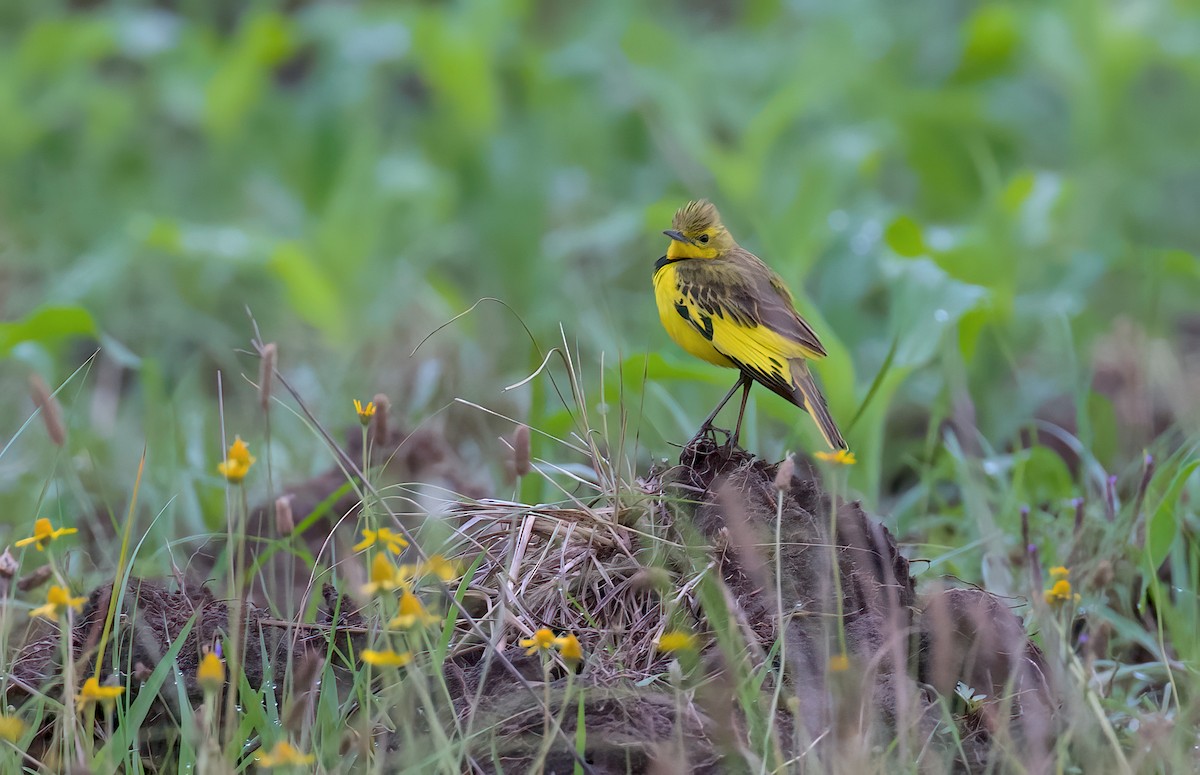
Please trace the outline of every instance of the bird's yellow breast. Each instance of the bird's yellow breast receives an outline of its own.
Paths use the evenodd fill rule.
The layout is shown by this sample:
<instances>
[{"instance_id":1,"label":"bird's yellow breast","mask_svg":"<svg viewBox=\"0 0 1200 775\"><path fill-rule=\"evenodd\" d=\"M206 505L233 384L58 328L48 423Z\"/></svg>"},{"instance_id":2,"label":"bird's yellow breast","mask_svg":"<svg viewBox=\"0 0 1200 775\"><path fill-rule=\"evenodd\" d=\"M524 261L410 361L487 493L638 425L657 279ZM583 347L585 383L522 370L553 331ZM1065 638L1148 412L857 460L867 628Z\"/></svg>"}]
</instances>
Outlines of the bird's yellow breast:
<instances>
[{"instance_id":1,"label":"bird's yellow breast","mask_svg":"<svg viewBox=\"0 0 1200 775\"><path fill-rule=\"evenodd\" d=\"M735 367L734 363L714 347L711 341L700 333L679 311L680 306L686 307L687 301L680 291L675 263L666 263L656 271L653 278L656 301L661 322L672 340L689 353L710 363L726 367Z\"/></svg>"}]
</instances>

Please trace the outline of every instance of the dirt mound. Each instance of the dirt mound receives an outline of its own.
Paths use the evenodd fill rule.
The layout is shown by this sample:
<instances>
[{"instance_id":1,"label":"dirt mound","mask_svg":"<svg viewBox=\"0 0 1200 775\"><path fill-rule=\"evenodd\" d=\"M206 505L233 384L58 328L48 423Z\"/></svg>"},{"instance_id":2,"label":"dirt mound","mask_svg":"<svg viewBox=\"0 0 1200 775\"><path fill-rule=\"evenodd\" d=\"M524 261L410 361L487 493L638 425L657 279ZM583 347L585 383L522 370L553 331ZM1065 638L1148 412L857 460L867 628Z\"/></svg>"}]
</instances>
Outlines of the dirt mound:
<instances>
[{"instance_id":1,"label":"dirt mound","mask_svg":"<svg viewBox=\"0 0 1200 775\"><path fill-rule=\"evenodd\" d=\"M678 590L695 589L707 566L717 570L754 667L768 674L782 662L783 697L769 721L786 761L803 753L841 762L894 745L897 762L918 762L924 771L983 771L1015 753L1029 772L1048 772L1055 704L1039 652L1005 603L978 589L940 589L918 596L908 566L887 529L864 513L857 503L832 500L819 484L817 472L806 466L779 482L779 468L703 439L684 450L680 465L642 482L651 501L601 513L591 508L550 516L532 509L519 513L520 554L514 557L507 541L497 541L477 577L477 589L495 605L512 577L525 580L520 599L536 612L523 626L549 625L578 632L589 649L607 657L580 677L556 672L548 694L567 738L574 739L576 714L556 704L570 682L583 685L589 761L601 772L641 771L665 760L669 772L723 770L728 756L744 757L752 722L734 700L733 666L714 644L703 652L705 680L686 694L693 700L683 704L662 689L643 688L650 677L669 673L672 656L654 653L653 642L665 629L671 601L688 607L701 628L714 627L713 616L697 595L679 595ZM462 716L498 718L495 769L525 770L544 741L541 711L482 658L464 663ZM661 545L646 536L666 536L671 544L701 551L699 575L695 557L660 555ZM646 591L655 565L671 573L670 593ZM569 750L550 745L548 761L571 767ZM536 658L526 659L530 680L541 678ZM512 535L511 524L494 528L494 536ZM599 603L594 607L577 605L581 595ZM769 676L763 685L764 698L774 690ZM675 742L686 740L686 758ZM572 531L589 536L572 542Z\"/></svg>"},{"instance_id":2,"label":"dirt mound","mask_svg":"<svg viewBox=\"0 0 1200 775\"><path fill-rule=\"evenodd\" d=\"M582 712L586 727L585 761L592 772L716 772L762 756L785 762L808 756L849 767L872 751L930 772L987 770L1015 756L1030 773L1047 772L1056 705L1039 653L1006 603L976 589L938 588L920 595L891 534L856 504L830 497L808 464L771 465L705 437L685 449L679 466L650 474L634 488L590 503L551 507L482 500L463 501L450 515L462 542L454 554L475 569L463 602L477 624L458 623L444 668L450 699L443 721L449 728L483 730L467 745L475 767L485 771L523 771L540 762L546 771L565 772L575 767L576 721ZM201 698L194 674L205 648L228 636L232 606L201 587L174 590L135 578L124 593L117 639L134 672L152 670L186 630L176 661L193 703ZM349 603L327 586L319 623L305 624L272 619L261 609L246 605L247 678L256 687L271 673L278 689L304 681L285 672L328 653L358 653L372 622L363 622ZM8 702L58 679L59 632L49 630L28 640L15 658ZM106 585L93 591L71 634L78 673L89 675L112 589ZM577 634L588 656L581 672L559 659L526 655L515 643L541 626ZM693 660L656 650L657 639L682 623L707 642ZM325 503L345 482L326 475L307 484L305 503ZM167 711L178 691L164 686L160 697ZM330 649L330 638L349 638L351 648ZM502 654L520 677L499 665ZM124 684L136 684L136 676L117 676Z\"/></svg>"},{"instance_id":3,"label":"dirt mound","mask_svg":"<svg viewBox=\"0 0 1200 775\"><path fill-rule=\"evenodd\" d=\"M136 698L153 672L177 644L174 662L184 686L177 688L169 676L161 685L143 725L143 738L150 743L159 737L155 728L179 717L178 700L183 695L195 706L204 696L197 679L197 670L204 654L211 649L230 649L236 606L218 599L204 586L173 591L156 581L132 577L118 603L118 625L108 654L119 653L121 669L112 670L109 657L98 672L96 658L112 596L111 583L93 589L71 629L71 650L76 686L95 674L103 681L130 688L131 698ZM323 589L324 602L315 624L299 625L270 618L264 610L248 604L240 630L244 639L242 668L249 684L257 689L274 675L282 678L276 685L277 693L296 681L279 673L294 665L309 670L328 653L339 654L338 648L330 649L331 638L360 651L363 623L349 603L328 585ZM62 675L61 629L40 619L37 628L12 658L5 702L18 705L35 692L57 694ZM350 664L334 664L335 675L345 675ZM43 739L32 746L31 753L38 753Z\"/></svg>"}]
</instances>

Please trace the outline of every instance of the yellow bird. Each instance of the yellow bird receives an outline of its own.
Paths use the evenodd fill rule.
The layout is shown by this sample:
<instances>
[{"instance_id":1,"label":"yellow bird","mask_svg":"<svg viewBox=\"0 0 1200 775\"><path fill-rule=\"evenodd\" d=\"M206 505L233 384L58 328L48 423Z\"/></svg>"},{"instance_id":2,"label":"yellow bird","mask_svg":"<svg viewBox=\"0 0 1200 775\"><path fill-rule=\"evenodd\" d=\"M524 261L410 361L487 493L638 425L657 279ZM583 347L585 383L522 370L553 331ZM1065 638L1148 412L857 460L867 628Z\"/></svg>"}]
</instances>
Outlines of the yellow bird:
<instances>
[{"instance_id":1,"label":"yellow bird","mask_svg":"<svg viewBox=\"0 0 1200 775\"><path fill-rule=\"evenodd\" d=\"M795 310L793 299L781 277L756 256L738 245L722 223L717 209L708 200L692 201L675 212L671 228L663 233L671 239L666 255L656 261L653 281L660 320L671 338L687 352L711 363L740 370L739 379L701 426L701 434L711 428L713 419L741 386L744 392L732 441L736 443L752 383L756 381L810 413L831 449L848 448L806 363L827 355L814 331Z\"/></svg>"}]
</instances>

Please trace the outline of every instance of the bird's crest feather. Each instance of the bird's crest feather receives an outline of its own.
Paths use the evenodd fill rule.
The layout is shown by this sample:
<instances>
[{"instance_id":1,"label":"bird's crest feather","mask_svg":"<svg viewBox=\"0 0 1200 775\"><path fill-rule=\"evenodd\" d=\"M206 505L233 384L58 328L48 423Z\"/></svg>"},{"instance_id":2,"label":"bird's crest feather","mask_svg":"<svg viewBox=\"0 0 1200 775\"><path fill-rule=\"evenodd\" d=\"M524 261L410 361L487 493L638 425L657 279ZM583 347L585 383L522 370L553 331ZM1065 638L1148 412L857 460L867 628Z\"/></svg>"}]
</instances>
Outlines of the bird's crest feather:
<instances>
[{"instance_id":1,"label":"bird's crest feather","mask_svg":"<svg viewBox=\"0 0 1200 775\"><path fill-rule=\"evenodd\" d=\"M721 225L720 215L715 206L707 200L702 199L690 202L675 212L672 222L672 227L685 234L701 233L712 227Z\"/></svg>"}]
</instances>

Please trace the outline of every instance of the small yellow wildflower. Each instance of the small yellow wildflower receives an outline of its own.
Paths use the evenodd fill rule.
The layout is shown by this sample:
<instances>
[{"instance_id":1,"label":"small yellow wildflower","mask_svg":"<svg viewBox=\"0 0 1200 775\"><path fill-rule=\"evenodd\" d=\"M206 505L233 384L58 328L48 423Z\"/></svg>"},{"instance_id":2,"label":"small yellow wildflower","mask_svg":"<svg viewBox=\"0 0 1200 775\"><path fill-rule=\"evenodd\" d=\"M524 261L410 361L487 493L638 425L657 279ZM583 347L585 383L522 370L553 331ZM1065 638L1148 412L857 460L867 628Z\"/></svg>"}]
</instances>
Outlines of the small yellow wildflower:
<instances>
[{"instance_id":1,"label":"small yellow wildflower","mask_svg":"<svg viewBox=\"0 0 1200 775\"><path fill-rule=\"evenodd\" d=\"M661 652L668 653L683 651L693 651L697 649L698 643L697 637L693 634L682 631L670 631L662 635L657 644L657 650Z\"/></svg>"},{"instance_id":2,"label":"small yellow wildflower","mask_svg":"<svg viewBox=\"0 0 1200 775\"><path fill-rule=\"evenodd\" d=\"M565 661L573 667L583 660L582 646L576 636L572 633L568 633L555 639L554 644L559 648L560 654Z\"/></svg>"},{"instance_id":3,"label":"small yellow wildflower","mask_svg":"<svg viewBox=\"0 0 1200 775\"><path fill-rule=\"evenodd\" d=\"M91 704L96 703L101 703L107 706L123 693L125 687L117 686L101 686L97 677L93 676L86 680L77 698L77 706L81 710Z\"/></svg>"},{"instance_id":4,"label":"small yellow wildflower","mask_svg":"<svg viewBox=\"0 0 1200 775\"><path fill-rule=\"evenodd\" d=\"M370 581L361 588L364 595L372 595L385 591L396 589L403 581L398 570L388 558L386 554L381 552L376 554L371 566Z\"/></svg>"},{"instance_id":5,"label":"small yellow wildflower","mask_svg":"<svg viewBox=\"0 0 1200 775\"><path fill-rule=\"evenodd\" d=\"M1049 574L1052 579L1065 579L1069 577L1070 572L1069 568L1062 566L1057 566L1050 569Z\"/></svg>"},{"instance_id":6,"label":"small yellow wildflower","mask_svg":"<svg viewBox=\"0 0 1200 775\"><path fill-rule=\"evenodd\" d=\"M225 683L225 666L215 651L210 650L204 656L197 670L197 681L205 692L217 692Z\"/></svg>"},{"instance_id":7,"label":"small yellow wildflower","mask_svg":"<svg viewBox=\"0 0 1200 775\"><path fill-rule=\"evenodd\" d=\"M54 528L50 520L46 518L37 518L35 523L33 535L15 542L15 547L23 547L33 543L38 551L43 551L47 543L60 537L78 532L76 528Z\"/></svg>"},{"instance_id":8,"label":"small yellow wildflower","mask_svg":"<svg viewBox=\"0 0 1200 775\"><path fill-rule=\"evenodd\" d=\"M50 619L57 619L60 609L71 608L79 612L88 598L82 596L73 598L67 588L52 584L47 594L47 600L45 604L34 609L29 613L33 617L40 617Z\"/></svg>"},{"instance_id":9,"label":"small yellow wildflower","mask_svg":"<svg viewBox=\"0 0 1200 775\"><path fill-rule=\"evenodd\" d=\"M403 563L398 566L396 570L396 576L399 587L410 588L419 575L420 568L416 565L409 563Z\"/></svg>"},{"instance_id":10,"label":"small yellow wildflower","mask_svg":"<svg viewBox=\"0 0 1200 775\"><path fill-rule=\"evenodd\" d=\"M242 481L256 460L254 456L250 455L247 444L237 435L235 441L230 447L226 460L218 465L218 471L231 483L237 484Z\"/></svg>"},{"instance_id":11,"label":"small yellow wildflower","mask_svg":"<svg viewBox=\"0 0 1200 775\"><path fill-rule=\"evenodd\" d=\"M518 642L520 646L527 649L527 655L533 655L542 650L549 650L555 646L556 639L552 630L548 628L541 628L535 632L531 638L522 639Z\"/></svg>"},{"instance_id":12,"label":"small yellow wildflower","mask_svg":"<svg viewBox=\"0 0 1200 775\"><path fill-rule=\"evenodd\" d=\"M373 402L369 402L364 406L358 399L354 399L354 407L360 421L364 426L368 424L376 412L376 406Z\"/></svg>"},{"instance_id":13,"label":"small yellow wildflower","mask_svg":"<svg viewBox=\"0 0 1200 775\"><path fill-rule=\"evenodd\" d=\"M408 629L435 624L440 621L439 617L428 612L418 597L411 590L405 589L400 598L399 602L398 615L390 621L389 626L395 628Z\"/></svg>"},{"instance_id":14,"label":"small yellow wildflower","mask_svg":"<svg viewBox=\"0 0 1200 775\"><path fill-rule=\"evenodd\" d=\"M351 549L356 552L361 551L373 546L377 543L383 544L394 554L400 554L409 543L399 534L389 528L384 527L377 530L364 529L362 532L364 539Z\"/></svg>"},{"instance_id":15,"label":"small yellow wildflower","mask_svg":"<svg viewBox=\"0 0 1200 775\"><path fill-rule=\"evenodd\" d=\"M17 742L23 734L25 729L25 723L21 718L4 714L0 714L0 738L9 742Z\"/></svg>"},{"instance_id":16,"label":"small yellow wildflower","mask_svg":"<svg viewBox=\"0 0 1200 775\"><path fill-rule=\"evenodd\" d=\"M315 763L315 754L302 754L286 741L278 741L268 754L261 754L256 757L256 762L260 767L270 768L288 766L300 766Z\"/></svg>"},{"instance_id":17,"label":"small yellow wildflower","mask_svg":"<svg viewBox=\"0 0 1200 775\"><path fill-rule=\"evenodd\" d=\"M423 574L434 575L447 582L454 580L460 575L457 564L447 559L438 553L430 556L426 562L422 565Z\"/></svg>"},{"instance_id":18,"label":"small yellow wildflower","mask_svg":"<svg viewBox=\"0 0 1200 775\"><path fill-rule=\"evenodd\" d=\"M408 652L398 653L392 649L388 649L383 651L367 650L362 651L362 657L364 661L373 666L388 667L403 667L410 663L412 659L412 655Z\"/></svg>"},{"instance_id":19,"label":"small yellow wildflower","mask_svg":"<svg viewBox=\"0 0 1200 775\"><path fill-rule=\"evenodd\" d=\"M814 452L814 456L823 461L843 465L854 465L857 461L855 453L840 449L835 452L828 452L820 451Z\"/></svg>"},{"instance_id":20,"label":"small yellow wildflower","mask_svg":"<svg viewBox=\"0 0 1200 775\"><path fill-rule=\"evenodd\" d=\"M850 663L848 655L844 654L837 654L830 657L828 661L828 668L829 672L844 672L849 669Z\"/></svg>"},{"instance_id":21,"label":"small yellow wildflower","mask_svg":"<svg viewBox=\"0 0 1200 775\"><path fill-rule=\"evenodd\" d=\"M1078 594L1073 594L1072 588L1070 582L1065 578L1059 578L1050 589L1044 591L1044 599L1047 604L1057 605L1072 601L1078 603L1082 597Z\"/></svg>"}]
</instances>

